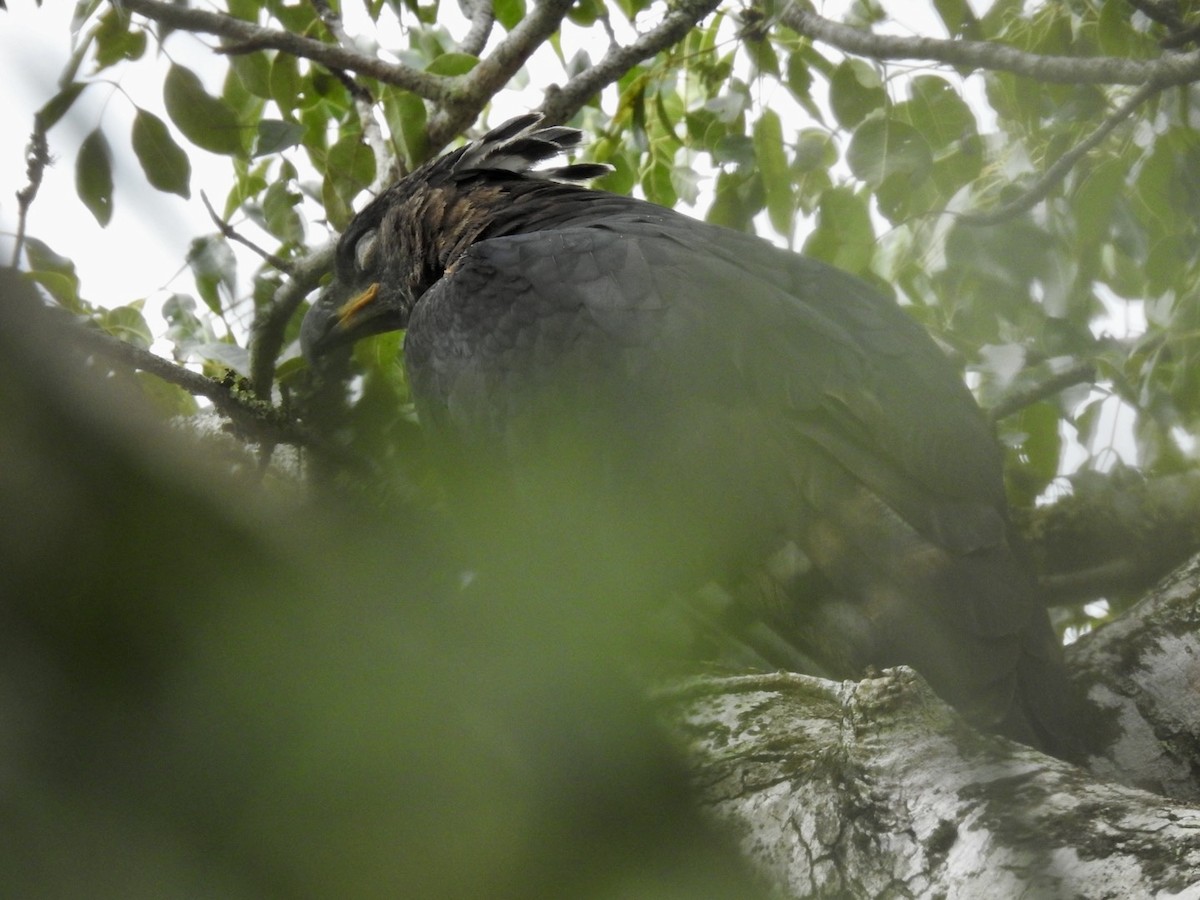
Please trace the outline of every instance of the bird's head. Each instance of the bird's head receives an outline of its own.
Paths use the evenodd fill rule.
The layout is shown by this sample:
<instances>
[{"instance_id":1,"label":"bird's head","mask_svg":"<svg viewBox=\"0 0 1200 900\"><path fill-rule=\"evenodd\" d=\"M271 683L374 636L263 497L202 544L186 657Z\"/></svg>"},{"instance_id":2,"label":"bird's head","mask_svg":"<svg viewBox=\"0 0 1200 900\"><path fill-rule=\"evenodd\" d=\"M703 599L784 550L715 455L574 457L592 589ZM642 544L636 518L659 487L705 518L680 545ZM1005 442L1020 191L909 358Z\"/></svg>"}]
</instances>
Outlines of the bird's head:
<instances>
[{"instance_id":1,"label":"bird's head","mask_svg":"<svg viewBox=\"0 0 1200 900\"><path fill-rule=\"evenodd\" d=\"M404 259L391 254L385 260L380 243L380 225L389 205L381 202L389 199L386 192L355 218L339 240L336 250L334 279L312 306L303 320L300 337L303 354L312 363L336 348L348 346L365 337L405 327L414 302L403 269Z\"/></svg>"},{"instance_id":2,"label":"bird's head","mask_svg":"<svg viewBox=\"0 0 1200 900\"><path fill-rule=\"evenodd\" d=\"M534 171L535 164L563 153L580 143L582 132L562 126L540 127L543 117L535 112L509 120L473 142L424 165L377 197L352 220L336 246L334 281L311 307L301 327L301 347L311 364L334 348L346 346L364 337L406 327L414 306L473 242L481 238L505 215L506 194L514 183L587 180L610 172L609 165L581 163Z\"/></svg>"}]
</instances>

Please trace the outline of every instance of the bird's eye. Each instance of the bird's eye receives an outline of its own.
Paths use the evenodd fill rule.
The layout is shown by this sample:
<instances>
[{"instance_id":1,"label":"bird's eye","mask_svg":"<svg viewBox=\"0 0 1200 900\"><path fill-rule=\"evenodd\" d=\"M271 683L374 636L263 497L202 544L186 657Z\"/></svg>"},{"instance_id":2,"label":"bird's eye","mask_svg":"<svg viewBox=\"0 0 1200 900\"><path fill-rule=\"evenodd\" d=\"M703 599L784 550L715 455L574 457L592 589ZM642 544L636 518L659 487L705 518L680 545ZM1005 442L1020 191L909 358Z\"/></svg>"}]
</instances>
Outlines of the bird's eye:
<instances>
[{"instance_id":1,"label":"bird's eye","mask_svg":"<svg viewBox=\"0 0 1200 900\"><path fill-rule=\"evenodd\" d=\"M375 263L377 242L377 230L371 230L358 240L355 246L355 261L358 271L362 273L370 272L373 268Z\"/></svg>"}]
</instances>

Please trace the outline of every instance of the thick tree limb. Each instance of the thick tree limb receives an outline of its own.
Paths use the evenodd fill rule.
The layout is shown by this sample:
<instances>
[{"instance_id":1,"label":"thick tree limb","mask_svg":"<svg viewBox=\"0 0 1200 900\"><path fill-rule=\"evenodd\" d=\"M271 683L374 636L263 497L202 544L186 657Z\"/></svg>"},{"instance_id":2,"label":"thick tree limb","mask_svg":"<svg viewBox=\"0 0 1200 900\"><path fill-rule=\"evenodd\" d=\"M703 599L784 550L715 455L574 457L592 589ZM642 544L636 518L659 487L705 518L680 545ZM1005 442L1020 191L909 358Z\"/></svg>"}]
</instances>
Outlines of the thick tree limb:
<instances>
[{"instance_id":1,"label":"thick tree limb","mask_svg":"<svg viewBox=\"0 0 1200 900\"><path fill-rule=\"evenodd\" d=\"M235 385L199 374L130 343L97 330L88 328L76 328L74 336L80 346L129 368L146 372L180 387L192 395L207 398L223 414L254 433L257 438L303 446L326 445L324 440L308 431L268 403L251 397L249 393L237 390Z\"/></svg>"},{"instance_id":2,"label":"thick tree limb","mask_svg":"<svg viewBox=\"0 0 1200 900\"><path fill-rule=\"evenodd\" d=\"M859 683L837 683L791 674L697 679L659 695L667 720L689 749L694 781L705 805L738 836L744 852L785 896L952 896L957 898L1096 896L1101 885L1106 896L1147 896L1183 890L1200 880L1200 811L1127 787L1096 782L1082 770L1011 743L974 733L909 670L898 669Z\"/></svg>"},{"instance_id":3,"label":"thick tree limb","mask_svg":"<svg viewBox=\"0 0 1200 900\"><path fill-rule=\"evenodd\" d=\"M1200 51L1166 55L1153 60L1137 60L1118 57L1075 57L1042 55L991 42L883 35L837 23L795 5L789 5L781 15L781 21L799 33L831 45L847 53L879 59L925 60L944 63L965 69L1007 71L1043 82L1079 84L1117 84L1166 86L1191 82L1200 77Z\"/></svg>"},{"instance_id":4,"label":"thick tree limb","mask_svg":"<svg viewBox=\"0 0 1200 900\"><path fill-rule=\"evenodd\" d=\"M1138 785L1174 798L1200 803L1200 697L1195 688L1200 679L1200 556L1180 567L1135 607L1068 648L1068 660L1074 679L1084 688L1090 701L1105 712L1115 738L1089 766L1096 775Z\"/></svg>"},{"instance_id":5,"label":"thick tree limb","mask_svg":"<svg viewBox=\"0 0 1200 900\"><path fill-rule=\"evenodd\" d=\"M1192 472L1147 479L1127 469L1105 474L1085 472L1071 478L1073 492L1048 505L1028 510L1014 510L1014 520L1035 558L1044 595L1051 605L1074 603L1105 597L1116 600L1138 596L1200 548L1200 476Z\"/></svg>"}]
</instances>

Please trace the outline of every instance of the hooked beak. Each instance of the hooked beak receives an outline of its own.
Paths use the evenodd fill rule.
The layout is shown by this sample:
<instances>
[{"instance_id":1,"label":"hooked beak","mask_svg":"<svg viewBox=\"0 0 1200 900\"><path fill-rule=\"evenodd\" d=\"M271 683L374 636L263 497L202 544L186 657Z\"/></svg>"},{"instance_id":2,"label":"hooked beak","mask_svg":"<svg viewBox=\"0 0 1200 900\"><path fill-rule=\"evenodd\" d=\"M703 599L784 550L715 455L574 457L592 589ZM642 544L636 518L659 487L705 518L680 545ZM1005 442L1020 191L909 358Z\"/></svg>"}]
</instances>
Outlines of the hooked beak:
<instances>
[{"instance_id":1,"label":"hooked beak","mask_svg":"<svg viewBox=\"0 0 1200 900\"><path fill-rule=\"evenodd\" d=\"M379 298L381 283L375 282L362 291L343 301L344 293L336 288L326 291L309 310L302 324L300 339L303 354L311 365L334 348L351 344L358 340L371 335L402 328L404 324L401 312Z\"/></svg>"}]
</instances>

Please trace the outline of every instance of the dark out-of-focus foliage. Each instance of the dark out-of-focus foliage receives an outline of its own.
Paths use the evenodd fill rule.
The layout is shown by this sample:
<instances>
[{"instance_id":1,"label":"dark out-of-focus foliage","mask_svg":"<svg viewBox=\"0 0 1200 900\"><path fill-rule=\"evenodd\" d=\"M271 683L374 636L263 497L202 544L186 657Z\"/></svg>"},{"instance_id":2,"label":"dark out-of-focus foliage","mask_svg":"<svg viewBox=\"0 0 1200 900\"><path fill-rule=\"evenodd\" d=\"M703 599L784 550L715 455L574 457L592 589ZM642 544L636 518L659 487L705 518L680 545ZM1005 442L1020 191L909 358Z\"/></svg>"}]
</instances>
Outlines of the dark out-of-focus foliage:
<instances>
[{"instance_id":1,"label":"dark out-of-focus foliage","mask_svg":"<svg viewBox=\"0 0 1200 900\"><path fill-rule=\"evenodd\" d=\"M299 508L196 458L192 440L165 433L146 402L72 342L66 320L45 311L12 270L0 270L0 418L0 542L0 696L3 708L0 886L11 897L742 897L754 895L729 847L698 822L680 767L633 686L623 607L581 595L582 583L551 582L546 572L506 563L512 545L504 534L474 534L479 584L464 587L447 531L405 510L377 518L333 503Z\"/></svg>"}]
</instances>

